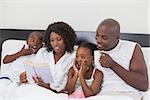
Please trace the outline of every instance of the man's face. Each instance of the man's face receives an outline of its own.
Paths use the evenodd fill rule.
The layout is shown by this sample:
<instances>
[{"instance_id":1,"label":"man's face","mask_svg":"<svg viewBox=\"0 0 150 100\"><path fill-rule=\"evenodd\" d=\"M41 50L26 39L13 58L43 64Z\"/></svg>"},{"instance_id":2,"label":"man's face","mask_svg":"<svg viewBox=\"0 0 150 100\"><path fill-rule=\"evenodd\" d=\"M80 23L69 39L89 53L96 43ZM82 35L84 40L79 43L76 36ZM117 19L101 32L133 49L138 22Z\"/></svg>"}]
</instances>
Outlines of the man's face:
<instances>
[{"instance_id":1,"label":"man's face","mask_svg":"<svg viewBox=\"0 0 150 100\"><path fill-rule=\"evenodd\" d=\"M101 50L107 51L111 49L115 46L117 42L116 42L118 39L116 35L112 33L111 33L109 29L106 28L108 27L103 26L101 27L99 27L96 32L96 35L97 47L100 51Z\"/></svg>"}]
</instances>

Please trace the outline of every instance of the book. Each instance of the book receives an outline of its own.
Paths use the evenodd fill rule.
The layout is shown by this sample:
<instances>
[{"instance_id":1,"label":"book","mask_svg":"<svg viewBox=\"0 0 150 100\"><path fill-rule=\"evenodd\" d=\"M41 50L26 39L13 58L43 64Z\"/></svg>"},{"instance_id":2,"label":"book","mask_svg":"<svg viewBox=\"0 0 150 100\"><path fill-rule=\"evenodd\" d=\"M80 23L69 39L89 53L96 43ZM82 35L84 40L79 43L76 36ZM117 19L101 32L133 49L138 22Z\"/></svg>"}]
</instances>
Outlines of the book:
<instances>
[{"instance_id":1,"label":"book","mask_svg":"<svg viewBox=\"0 0 150 100\"><path fill-rule=\"evenodd\" d=\"M36 79L37 76L41 78L45 84L46 83L49 84L54 82L51 72L50 67L49 69L49 64L44 62L34 63L33 62L28 60L29 61L25 61L24 63L27 77L28 82L31 83L35 83L33 79L34 76Z\"/></svg>"}]
</instances>

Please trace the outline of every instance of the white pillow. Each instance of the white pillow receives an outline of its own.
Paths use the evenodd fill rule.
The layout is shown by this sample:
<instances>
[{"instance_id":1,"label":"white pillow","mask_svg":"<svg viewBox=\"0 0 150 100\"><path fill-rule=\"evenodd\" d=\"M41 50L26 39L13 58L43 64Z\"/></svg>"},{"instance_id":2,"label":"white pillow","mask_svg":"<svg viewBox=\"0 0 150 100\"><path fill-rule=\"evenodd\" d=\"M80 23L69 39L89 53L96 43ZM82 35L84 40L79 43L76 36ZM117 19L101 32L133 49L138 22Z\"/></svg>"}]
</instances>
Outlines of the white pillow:
<instances>
[{"instance_id":1,"label":"white pillow","mask_svg":"<svg viewBox=\"0 0 150 100\"><path fill-rule=\"evenodd\" d=\"M148 71L149 83L149 88L150 86L150 47L143 47L142 49L146 63L148 68L147 67Z\"/></svg>"},{"instance_id":2,"label":"white pillow","mask_svg":"<svg viewBox=\"0 0 150 100\"><path fill-rule=\"evenodd\" d=\"M6 72L6 71L9 67L11 63L7 64L5 64L4 65L3 60L6 55L13 54L21 50L24 44L25 45L26 45L26 41L24 40L16 40L10 39L12 40L7 40L3 42L2 47L1 63L1 73Z\"/></svg>"}]
</instances>

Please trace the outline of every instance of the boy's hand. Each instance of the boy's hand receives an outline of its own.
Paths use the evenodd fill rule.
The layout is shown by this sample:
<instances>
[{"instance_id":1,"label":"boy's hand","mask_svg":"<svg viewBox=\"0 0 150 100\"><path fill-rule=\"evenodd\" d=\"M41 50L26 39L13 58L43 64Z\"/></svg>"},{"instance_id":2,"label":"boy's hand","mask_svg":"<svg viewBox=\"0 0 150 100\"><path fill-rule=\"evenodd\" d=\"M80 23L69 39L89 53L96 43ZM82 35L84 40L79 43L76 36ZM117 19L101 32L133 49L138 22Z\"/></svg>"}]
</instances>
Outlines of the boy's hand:
<instances>
[{"instance_id":1,"label":"boy's hand","mask_svg":"<svg viewBox=\"0 0 150 100\"><path fill-rule=\"evenodd\" d=\"M20 51L20 54L23 56L30 55L34 52L32 50L28 48L26 50L25 46L25 44Z\"/></svg>"},{"instance_id":2,"label":"boy's hand","mask_svg":"<svg viewBox=\"0 0 150 100\"><path fill-rule=\"evenodd\" d=\"M102 52L101 55L99 62L101 63L102 67L109 68L111 68L115 63L115 61L107 54Z\"/></svg>"},{"instance_id":3,"label":"boy's hand","mask_svg":"<svg viewBox=\"0 0 150 100\"><path fill-rule=\"evenodd\" d=\"M28 82L27 79L26 72L22 72L24 73L21 73L19 77L20 77L20 82L23 83L27 83Z\"/></svg>"}]
</instances>

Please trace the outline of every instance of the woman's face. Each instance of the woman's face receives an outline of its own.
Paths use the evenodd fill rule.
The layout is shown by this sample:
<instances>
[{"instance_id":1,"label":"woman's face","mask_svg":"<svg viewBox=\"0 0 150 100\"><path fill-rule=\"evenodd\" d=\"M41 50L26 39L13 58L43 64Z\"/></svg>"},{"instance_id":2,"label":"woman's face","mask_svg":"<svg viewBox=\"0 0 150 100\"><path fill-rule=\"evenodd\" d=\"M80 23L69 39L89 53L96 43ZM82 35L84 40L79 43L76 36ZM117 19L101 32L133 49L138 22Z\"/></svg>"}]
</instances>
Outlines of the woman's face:
<instances>
[{"instance_id":1,"label":"woman's face","mask_svg":"<svg viewBox=\"0 0 150 100\"><path fill-rule=\"evenodd\" d=\"M49 39L50 37L50 43L52 47L55 52L56 53L60 53L60 54L64 53L66 48L65 49L65 44L64 40L61 35L58 34L54 32L51 33Z\"/></svg>"},{"instance_id":2,"label":"woman's face","mask_svg":"<svg viewBox=\"0 0 150 100\"><path fill-rule=\"evenodd\" d=\"M87 48L83 47L79 47L77 50L76 57L76 63L78 67L80 67L81 63L84 63L82 62L86 63L87 67L92 65L94 57L93 59L93 57L90 50ZM85 61L85 62L84 62L84 61ZM79 68L78 68L78 69L79 69Z\"/></svg>"}]
</instances>

